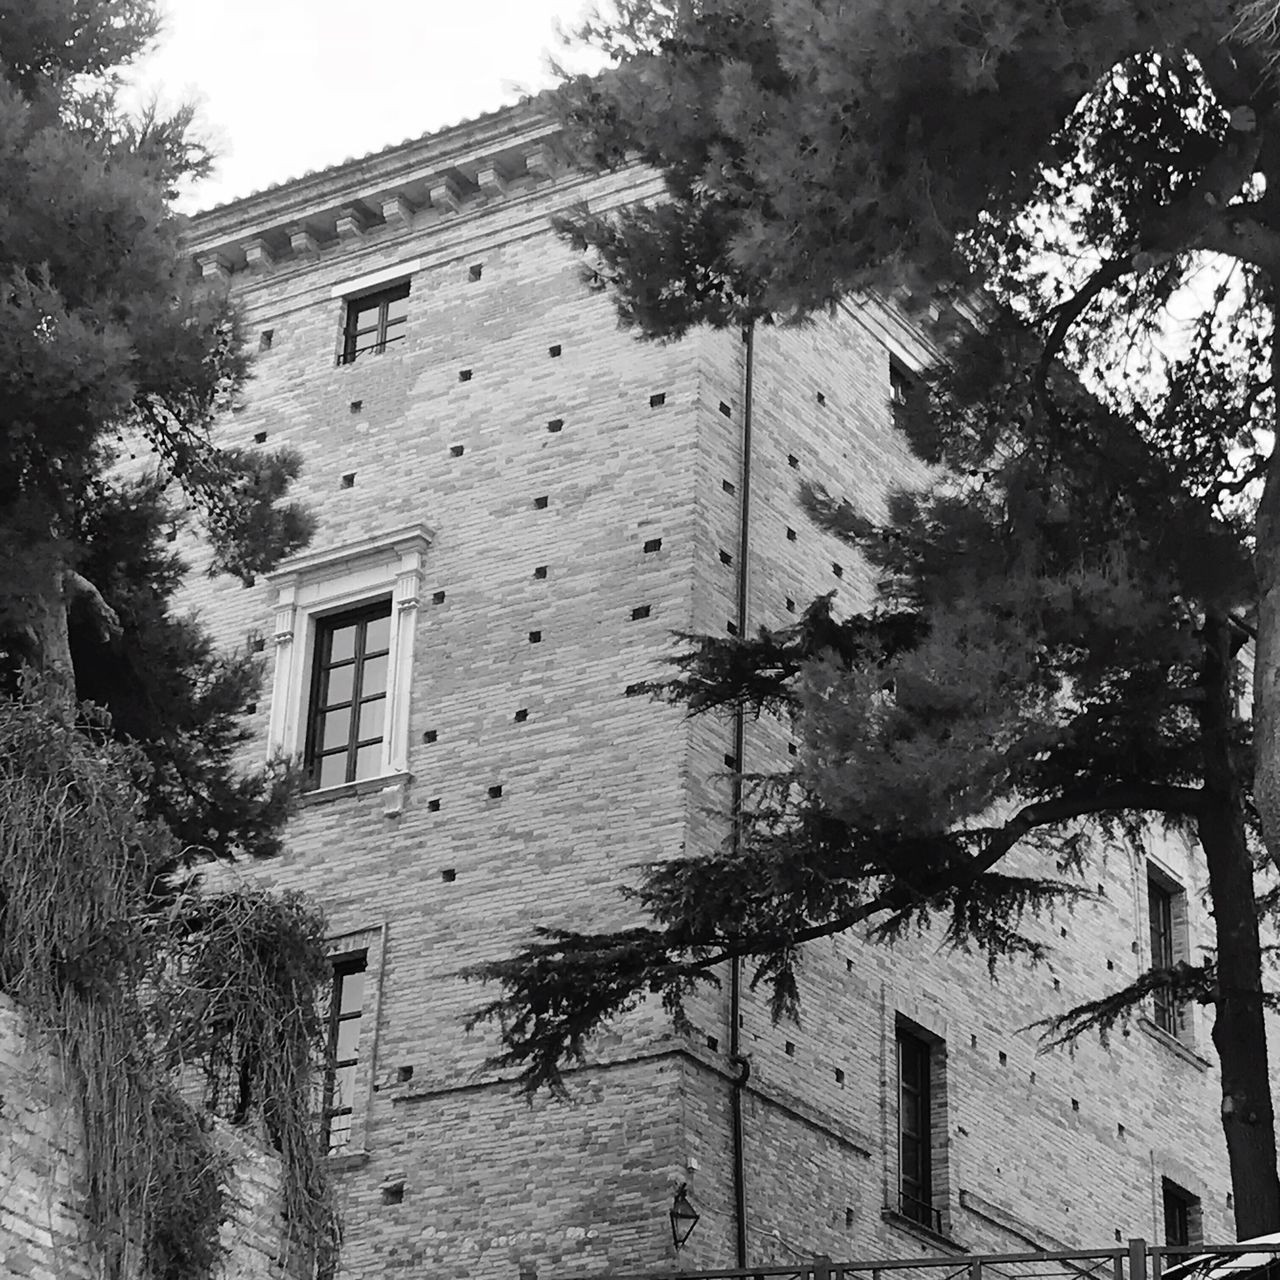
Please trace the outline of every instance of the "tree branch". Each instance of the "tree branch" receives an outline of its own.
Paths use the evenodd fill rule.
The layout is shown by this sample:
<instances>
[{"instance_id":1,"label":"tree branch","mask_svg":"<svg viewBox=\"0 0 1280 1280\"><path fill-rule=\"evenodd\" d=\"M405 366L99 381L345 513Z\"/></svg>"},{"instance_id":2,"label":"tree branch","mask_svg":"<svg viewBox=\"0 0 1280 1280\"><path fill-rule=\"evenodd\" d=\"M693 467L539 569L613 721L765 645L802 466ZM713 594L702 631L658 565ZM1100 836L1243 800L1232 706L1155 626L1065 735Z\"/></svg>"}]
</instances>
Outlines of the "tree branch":
<instances>
[{"instance_id":1,"label":"tree branch","mask_svg":"<svg viewBox=\"0 0 1280 1280\"><path fill-rule=\"evenodd\" d=\"M701 944L716 946L716 953L687 963L687 972L704 971L724 961L795 946L844 931L884 911L898 911L969 886L1006 856L1032 830L1084 817L1136 810L1148 810L1185 815L1197 814L1203 801L1200 790L1194 788L1136 783L1109 788L1103 791L1062 796L1025 806L1002 826L963 833L967 835L990 835L985 848L959 869L953 864L944 884L911 887L900 881L891 888L847 912L804 929L769 935L756 934L737 942ZM693 945L686 940L679 949Z\"/></svg>"},{"instance_id":2,"label":"tree branch","mask_svg":"<svg viewBox=\"0 0 1280 1280\"><path fill-rule=\"evenodd\" d=\"M121 625L117 613L107 602L95 585L75 570L67 569L63 576L63 586L69 604L83 605L93 620L99 640L104 643L121 635Z\"/></svg>"}]
</instances>

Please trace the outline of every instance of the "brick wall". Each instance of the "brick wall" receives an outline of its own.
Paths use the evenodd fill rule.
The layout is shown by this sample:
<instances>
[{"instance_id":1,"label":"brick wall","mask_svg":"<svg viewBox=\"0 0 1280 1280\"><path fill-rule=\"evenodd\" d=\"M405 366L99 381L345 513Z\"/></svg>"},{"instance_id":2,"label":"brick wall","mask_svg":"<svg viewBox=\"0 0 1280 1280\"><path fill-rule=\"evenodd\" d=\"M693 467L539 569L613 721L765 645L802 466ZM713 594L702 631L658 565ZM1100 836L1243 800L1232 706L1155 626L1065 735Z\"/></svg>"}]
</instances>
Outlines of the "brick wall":
<instances>
[{"instance_id":1,"label":"brick wall","mask_svg":"<svg viewBox=\"0 0 1280 1280\"><path fill-rule=\"evenodd\" d=\"M700 333L676 345L645 344L618 330L608 299L583 286L580 263L547 229L548 213L584 196L595 206L654 194L652 179L634 173L595 180L531 169L500 193L482 183L478 147L504 145L499 116L197 218L192 252L222 251L253 335L271 332L245 403L222 427L228 443L291 444L306 460L298 495L318 514L317 550L414 520L430 526L410 708L409 781L400 813L388 817L378 794L340 796L305 807L292 824L287 857L254 873L314 893L331 913L338 947L369 955L353 1143L335 1162L346 1205L346 1276L468 1276L497 1280L667 1267L675 1260L665 1215L682 1180L704 1217L681 1259L696 1267L733 1264L727 997L722 988L692 1002L696 1034L682 1042L649 1005L606 1032L570 1080L572 1103L524 1102L510 1080L482 1065L494 1039L462 1025L487 992L462 980L462 967L506 954L538 924L588 928L630 918L617 890L637 864L722 840L732 728L623 695L627 684L659 674L674 630L722 633L737 614L745 361L741 335ZM746 997L741 1034L753 1068L744 1103L752 1259L781 1261L817 1250L838 1256L1109 1243L1132 1234L1160 1237L1159 1177L1168 1175L1203 1199L1206 1235L1226 1236L1230 1217L1207 1029L1197 1014L1188 1048L1144 1024L1112 1045L1038 1058L1029 1023L1135 974L1143 956L1145 858L1117 848L1095 869L1103 900L1032 928L1055 945L1049 965L988 973L980 960L944 952L929 934L889 950L846 936L806 948L801 1025L773 1026L761 996ZM922 478L889 424L889 357L919 363L922 343L889 309L867 303L798 329L756 328L748 610L751 625L784 623L816 595L835 589L841 610L864 604L872 585L865 565L803 517L797 486L809 477L874 512L890 487ZM945 1093L935 1138L935 1183L946 1239L885 1213L897 1187L894 1029L900 1017L945 1042ZM406 339L385 355L337 364L344 282L409 259L414 262ZM369 210L398 182L411 212L256 270L237 266L249 240L323 222L365 191ZM189 596L229 645L271 632L273 592L193 576ZM1204 941L1203 870L1187 851L1169 842L1149 855L1186 887L1190 936ZM750 723L743 766L749 771L786 759L786 725ZM470 193L457 210L428 196L446 169ZM266 688L256 718L265 736L272 690Z\"/></svg>"},{"instance_id":2,"label":"brick wall","mask_svg":"<svg viewBox=\"0 0 1280 1280\"><path fill-rule=\"evenodd\" d=\"M85 1192L81 1131L76 1107L65 1088L55 1056L32 1033L27 1017L6 997L0 995L0 1275L15 1280L97 1280L100 1267L80 1205ZM233 1164L234 1177L229 1189L230 1216L220 1233L225 1254L220 1280L268 1280L279 1275L280 1235L277 1204L278 1173L275 1159L238 1134L220 1125L216 1139Z\"/></svg>"}]
</instances>

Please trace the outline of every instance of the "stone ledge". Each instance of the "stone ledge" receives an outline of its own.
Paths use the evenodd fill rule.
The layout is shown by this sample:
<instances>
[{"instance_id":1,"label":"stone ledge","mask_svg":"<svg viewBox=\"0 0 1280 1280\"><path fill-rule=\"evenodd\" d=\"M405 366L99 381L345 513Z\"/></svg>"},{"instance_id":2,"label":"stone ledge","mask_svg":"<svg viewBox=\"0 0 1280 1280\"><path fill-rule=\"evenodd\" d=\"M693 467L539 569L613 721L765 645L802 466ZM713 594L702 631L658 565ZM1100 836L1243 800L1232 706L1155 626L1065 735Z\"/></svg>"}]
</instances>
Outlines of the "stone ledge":
<instances>
[{"instance_id":1,"label":"stone ledge","mask_svg":"<svg viewBox=\"0 0 1280 1280\"><path fill-rule=\"evenodd\" d=\"M946 1252L964 1254L969 1252L968 1248L952 1237L942 1232L937 1232L910 1218L890 1206L884 1206L881 1211L881 1220L934 1247L941 1246Z\"/></svg>"},{"instance_id":2,"label":"stone ledge","mask_svg":"<svg viewBox=\"0 0 1280 1280\"><path fill-rule=\"evenodd\" d=\"M1146 1016L1139 1016L1138 1025L1146 1035L1197 1069L1202 1072L1209 1070L1213 1064L1195 1050L1161 1028Z\"/></svg>"},{"instance_id":3,"label":"stone ledge","mask_svg":"<svg viewBox=\"0 0 1280 1280\"><path fill-rule=\"evenodd\" d=\"M402 787L413 779L411 772L402 771L303 793L298 800L299 806L303 808L318 806L347 798L381 792L390 787Z\"/></svg>"}]
</instances>

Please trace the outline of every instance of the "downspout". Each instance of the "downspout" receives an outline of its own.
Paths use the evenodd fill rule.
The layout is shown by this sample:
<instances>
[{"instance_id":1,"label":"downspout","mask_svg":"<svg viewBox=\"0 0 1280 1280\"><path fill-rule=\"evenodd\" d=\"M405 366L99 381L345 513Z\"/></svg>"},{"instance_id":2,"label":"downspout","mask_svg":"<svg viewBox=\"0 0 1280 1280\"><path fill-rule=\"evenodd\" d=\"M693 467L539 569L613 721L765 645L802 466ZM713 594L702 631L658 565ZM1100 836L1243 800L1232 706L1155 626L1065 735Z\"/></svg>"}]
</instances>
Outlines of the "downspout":
<instances>
[{"instance_id":1,"label":"downspout","mask_svg":"<svg viewBox=\"0 0 1280 1280\"><path fill-rule=\"evenodd\" d=\"M741 1051L740 1021L741 1017L742 961L737 956L731 960L729 1058L738 1073L731 1085L732 1156L736 1238L736 1267L748 1267L747 1206L743 1121L743 1092L750 1075L750 1061ZM742 456L740 482L740 527L738 553L737 612L736 622L739 638L746 639L748 632L748 610L754 359L754 319L743 330L745 349L743 403ZM744 796L743 778L746 716L745 706L739 704L734 716L731 851L735 858L741 848L743 832L742 811Z\"/></svg>"}]
</instances>

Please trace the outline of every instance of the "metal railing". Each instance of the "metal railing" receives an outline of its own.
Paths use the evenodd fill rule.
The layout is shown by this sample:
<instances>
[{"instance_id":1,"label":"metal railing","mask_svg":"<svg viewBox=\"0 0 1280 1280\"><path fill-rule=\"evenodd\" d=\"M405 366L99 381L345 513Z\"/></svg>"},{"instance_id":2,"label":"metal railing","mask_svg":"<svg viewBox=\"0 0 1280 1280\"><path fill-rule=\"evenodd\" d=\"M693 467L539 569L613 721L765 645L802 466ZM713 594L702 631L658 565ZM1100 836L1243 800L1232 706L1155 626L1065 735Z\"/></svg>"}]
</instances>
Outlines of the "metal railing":
<instances>
[{"instance_id":1,"label":"metal railing","mask_svg":"<svg viewBox=\"0 0 1280 1280\"><path fill-rule=\"evenodd\" d=\"M839 1262L820 1256L802 1264L699 1271L682 1270L641 1273L610 1278L614 1280L912 1280L907 1273L918 1273L914 1280L1280 1280L1280 1241L1254 1244L1153 1245L1138 1237L1124 1245L1094 1250L1044 1251L1003 1254L962 1254Z\"/></svg>"}]
</instances>

